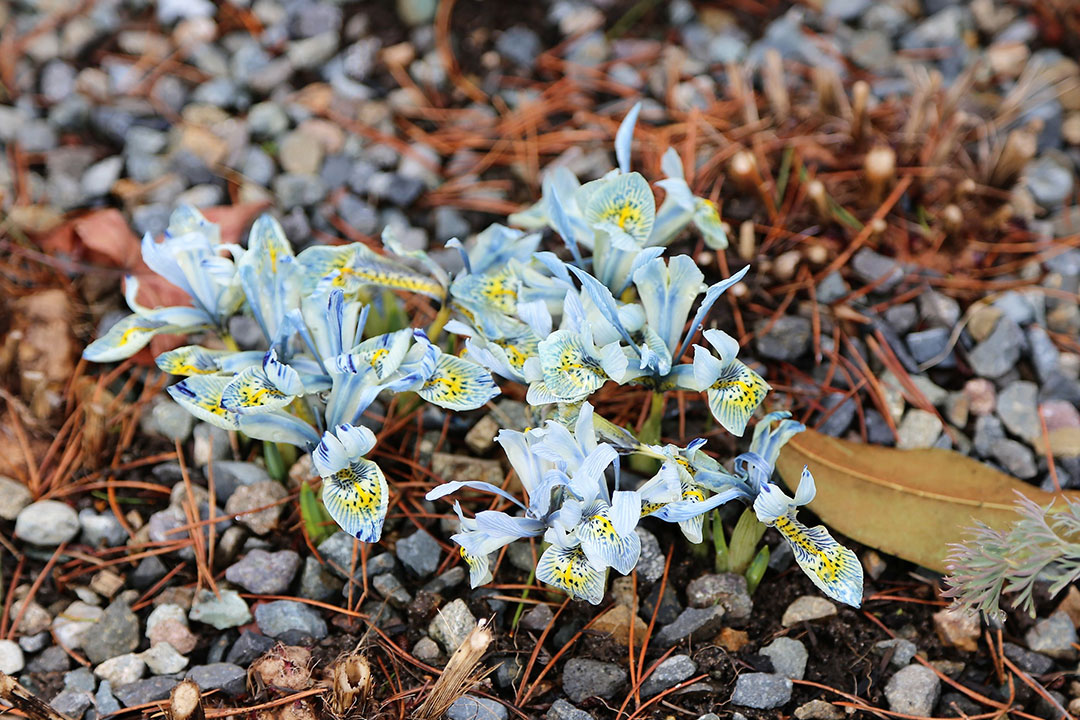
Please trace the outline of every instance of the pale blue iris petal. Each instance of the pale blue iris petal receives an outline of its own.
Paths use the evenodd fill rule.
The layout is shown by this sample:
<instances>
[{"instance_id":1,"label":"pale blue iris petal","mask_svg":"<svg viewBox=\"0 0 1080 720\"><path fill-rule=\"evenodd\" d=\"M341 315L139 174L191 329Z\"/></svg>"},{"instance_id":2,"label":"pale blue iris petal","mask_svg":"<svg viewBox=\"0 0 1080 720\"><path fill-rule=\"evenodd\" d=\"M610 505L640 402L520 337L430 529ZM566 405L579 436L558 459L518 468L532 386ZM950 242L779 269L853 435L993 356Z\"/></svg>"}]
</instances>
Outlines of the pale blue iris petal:
<instances>
[{"instance_id":1,"label":"pale blue iris petal","mask_svg":"<svg viewBox=\"0 0 1080 720\"><path fill-rule=\"evenodd\" d=\"M327 511L344 531L364 542L373 543L380 539L389 499L388 487L384 474L374 462L360 458L341 470L323 479L322 498Z\"/></svg>"},{"instance_id":2,"label":"pale blue iris petal","mask_svg":"<svg viewBox=\"0 0 1080 720\"><path fill-rule=\"evenodd\" d=\"M760 490L754 502L753 507L760 522L767 524L771 524L781 517L786 515L794 509L795 505L793 499L786 495L778 486L770 482L764 484Z\"/></svg>"},{"instance_id":3,"label":"pale blue iris petal","mask_svg":"<svg viewBox=\"0 0 1080 720\"><path fill-rule=\"evenodd\" d=\"M515 517L499 511L480 511L475 517L478 529L493 536L511 537L516 539L542 536L546 529L545 524L539 520L525 517Z\"/></svg>"},{"instance_id":4,"label":"pale blue iris petal","mask_svg":"<svg viewBox=\"0 0 1080 720\"><path fill-rule=\"evenodd\" d=\"M751 451L760 456L769 469L770 476L782 446L794 435L805 430L805 425L789 419L791 414L785 411L771 413L765 416L756 426L750 447ZM776 430L772 429L772 422L780 420Z\"/></svg>"},{"instance_id":5,"label":"pale blue iris petal","mask_svg":"<svg viewBox=\"0 0 1080 720\"><path fill-rule=\"evenodd\" d=\"M678 522L681 531L688 542L695 544L700 544L703 540L703 536L704 514L700 514Z\"/></svg>"},{"instance_id":6,"label":"pale blue iris petal","mask_svg":"<svg viewBox=\"0 0 1080 720\"><path fill-rule=\"evenodd\" d=\"M719 355L722 363L726 364L735 359L739 350L739 346L738 341L725 332L717 329L707 329L703 334L705 338L716 350Z\"/></svg>"},{"instance_id":7,"label":"pale blue iris petal","mask_svg":"<svg viewBox=\"0 0 1080 720\"><path fill-rule=\"evenodd\" d=\"M608 444L599 445L590 452L572 473L571 486L584 497L589 496L581 491L586 487L596 488L595 495L607 498L607 486L604 480L604 472L614 461L618 453Z\"/></svg>"},{"instance_id":8,"label":"pale blue iris petal","mask_svg":"<svg viewBox=\"0 0 1080 720\"><path fill-rule=\"evenodd\" d=\"M695 315L679 349L674 358L681 358L690 344L693 338L701 327L708 313L717 300L727 289L736 284L745 276L749 269L749 264L730 277L709 287Z\"/></svg>"},{"instance_id":9,"label":"pale blue iris petal","mask_svg":"<svg viewBox=\"0 0 1080 720\"><path fill-rule=\"evenodd\" d=\"M702 234L706 246L714 250L723 250L727 248L729 243L724 227L716 207L713 203L701 198L696 198L692 219L695 226Z\"/></svg>"},{"instance_id":10,"label":"pale blue iris petal","mask_svg":"<svg viewBox=\"0 0 1080 720\"><path fill-rule=\"evenodd\" d=\"M152 320L133 313L118 321L108 331L85 348L82 356L90 361L99 363L114 362L131 357L147 345L155 335L177 331L181 329L166 322Z\"/></svg>"},{"instance_id":11,"label":"pale blue iris petal","mask_svg":"<svg viewBox=\"0 0 1080 720\"><path fill-rule=\"evenodd\" d=\"M631 237L635 249L640 249L649 239L655 220L655 200L648 182L639 173L633 172L590 183L592 191L583 210L583 217L590 227L596 227L604 223L612 223Z\"/></svg>"},{"instance_id":12,"label":"pale blue iris petal","mask_svg":"<svg viewBox=\"0 0 1080 720\"><path fill-rule=\"evenodd\" d=\"M827 596L856 608L861 605L863 585L863 573L861 564L854 552L838 543L822 525L809 529L791 515L787 532L782 533L789 543L797 563L814 584Z\"/></svg>"},{"instance_id":13,"label":"pale blue iris petal","mask_svg":"<svg viewBox=\"0 0 1080 720\"><path fill-rule=\"evenodd\" d=\"M695 351L693 363L693 378L696 384L695 391L705 391L716 383L723 373L724 365L718 360L705 348L695 345Z\"/></svg>"},{"instance_id":14,"label":"pale blue iris petal","mask_svg":"<svg viewBox=\"0 0 1080 720\"><path fill-rule=\"evenodd\" d=\"M292 401L292 397L281 392L260 367L250 367L243 370L232 378L222 394L221 405L227 410L241 414L253 414L269 412L286 406Z\"/></svg>"},{"instance_id":15,"label":"pale blue iris petal","mask_svg":"<svg viewBox=\"0 0 1080 720\"><path fill-rule=\"evenodd\" d=\"M527 391L526 400L527 404L534 407L564 402L568 400L552 392L543 381L534 381L530 383Z\"/></svg>"},{"instance_id":16,"label":"pale blue iris petal","mask_svg":"<svg viewBox=\"0 0 1080 720\"><path fill-rule=\"evenodd\" d=\"M344 446L335 434L328 429L323 435L318 445L311 455L313 463L321 476L329 476L345 468L350 462L349 456Z\"/></svg>"},{"instance_id":17,"label":"pale blue iris petal","mask_svg":"<svg viewBox=\"0 0 1080 720\"><path fill-rule=\"evenodd\" d=\"M635 532L624 535L616 532L610 518L610 507L595 504L583 510L583 520L577 531L581 542L581 547L590 565L600 568L612 567L623 574L628 574L634 567L640 554L640 539Z\"/></svg>"},{"instance_id":18,"label":"pale blue iris petal","mask_svg":"<svg viewBox=\"0 0 1080 720\"><path fill-rule=\"evenodd\" d=\"M573 284L568 269L569 266L552 253L547 251L543 251L534 254L534 258L549 271L554 278L568 286Z\"/></svg>"},{"instance_id":19,"label":"pale blue iris petal","mask_svg":"<svg viewBox=\"0 0 1080 720\"><path fill-rule=\"evenodd\" d=\"M349 457L354 458L364 456L373 449L376 443L376 438L373 432L367 426L356 426L349 424L341 424L336 427L335 433Z\"/></svg>"},{"instance_id":20,"label":"pale blue iris petal","mask_svg":"<svg viewBox=\"0 0 1080 720\"><path fill-rule=\"evenodd\" d=\"M493 268L502 268L512 260L526 260L534 253L543 235L536 233L526 235L518 230L494 222L478 234L472 251L469 256L472 273L481 274Z\"/></svg>"},{"instance_id":21,"label":"pale blue iris petal","mask_svg":"<svg viewBox=\"0 0 1080 720\"><path fill-rule=\"evenodd\" d=\"M652 368L657 377L665 377L670 373L672 366L672 358L668 347L661 336L654 332L651 326L646 326L644 333L645 347L649 350L650 358L648 366ZM642 355L646 354L643 349Z\"/></svg>"},{"instance_id":22,"label":"pale blue iris petal","mask_svg":"<svg viewBox=\"0 0 1080 720\"><path fill-rule=\"evenodd\" d=\"M585 271L570 265L570 271L579 279L586 294L602 315L619 333L629 345L635 345L621 322L616 304L610 290Z\"/></svg>"},{"instance_id":23,"label":"pale blue iris petal","mask_svg":"<svg viewBox=\"0 0 1080 720\"><path fill-rule=\"evenodd\" d=\"M222 361L232 353L225 350L211 350L195 345L181 347L159 354L155 359L156 365L164 372L175 375L185 375L210 374L222 371Z\"/></svg>"},{"instance_id":24,"label":"pale blue iris petal","mask_svg":"<svg viewBox=\"0 0 1080 720\"><path fill-rule=\"evenodd\" d=\"M794 500L795 506L803 506L813 501L816 495L816 485L815 480L808 468L808 466L804 466Z\"/></svg>"},{"instance_id":25,"label":"pale blue iris petal","mask_svg":"<svg viewBox=\"0 0 1080 720\"><path fill-rule=\"evenodd\" d=\"M517 307L518 317L539 337L545 337L552 332L552 318L546 304L542 299L524 302L518 302Z\"/></svg>"},{"instance_id":26,"label":"pale blue iris petal","mask_svg":"<svg viewBox=\"0 0 1080 720\"><path fill-rule=\"evenodd\" d=\"M603 600L607 574L606 568L601 570L591 566L580 548L567 548L552 544L542 555L537 566L536 576L538 580L567 592L571 597L585 600L593 605L599 605Z\"/></svg>"},{"instance_id":27,"label":"pale blue iris petal","mask_svg":"<svg viewBox=\"0 0 1080 720\"><path fill-rule=\"evenodd\" d=\"M575 261L580 265L584 264L578 245L578 238L580 231L571 220L570 216L565 208L557 190L553 188L548 208L551 219L552 225L561 237L573 256Z\"/></svg>"},{"instance_id":28,"label":"pale blue iris petal","mask_svg":"<svg viewBox=\"0 0 1080 720\"><path fill-rule=\"evenodd\" d=\"M661 169L665 176L669 179L681 180L685 181L685 177L683 165L681 157L674 147L669 147L662 156L661 161Z\"/></svg>"},{"instance_id":29,"label":"pale blue iris petal","mask_svg":"<svg viewBox=\"0 0 1080 720\"><path fill-rule=\"evenodd\" d=\"M573 434L563 425L553 420L547 420L542 428L531 431L529 435L536 439L530 445L531 450L537 457L554 463L561 469L569 474L580 465L585 458L585 454Z\"/></svg>"},{"instance_id":30,"label":"pale blue iris petal","mask_svg":"<svg viewBox=\"0 0 1080 720\"><path fill-rule=\"evenodd\" d=\"M616 382L620 383L625 382L627 372L629 365L629 360L626 355L622 346L617 342L606 344L601 350L599 360L600 365L606 375Z\"/></svg>"},{"instance_id":31,"label":"pale blue iris petal","mask_svg":"<svg viewBox=\"0 0 1080 720\"><path fill-rule=\"evenodd\" d=\"M574 424L574 435L575 441L586 455L597 447L595 424L594 420L595 416L594 409L591 403L585 402L580 407L578 413L577 418Z\"/></svg>"},{"instance_id":32,"label":"pale blue iris petal","mask_svg":"<svg viewBox=\"0 0 1080 720\"><path fill-rule=\"evenodd\" d=\"M714 416L727 431L741 437L752 414L764 399L770 387L760 376L740 361L732 360L727 363L716 383L707 390L708 404Z\"/></svg>"},{"instance_id":33,"label":"pale blue iris petal","mask_svg":"<svg viewBox=\"0 0 1080 720\"><path fill-rule=\"evenodd\" d=\"M395 255L401 258L407 258L414 261L423 267L442 287L449 287L450 279L445 269L432 259L426 251L419 249L411 250L402 245L394 230L392 225L386 225L382 232L381 238L383 245Z\"/></svg>"},{"instance_id":34,"label":"pale blue iris petal","mask_svg":"<svg viewBox=\"0 0 1080 720\"><path fill-rule=\"evenodd\" d=\"M222 395L231 378L223 376L200 375L189 377L167 389L170 396L197 418L216 426L229 430L239 430L238 416L220 406Z\"/></svg>"},{"instance_id":35,"label":"pale blue iris petal","mask_svg":"<svg viewBox=\"0 0 1080 720\"><path fill-rule=\"evenodd\" d=\"M680 500L666 505L652 515L669 522L682 522L705 513L741 496L738 490L730 489L728 491L711 495L703 501L695 500Z\"/></svg>"},{"instance_id":36,"label":"pale blue iris petal","mask_svg":"<svg viewBox=\"0 0 1080 720\"><path fill-rule=\"evenodd\" d=\"M540 483L543 471L538 457L530 447L526 434L515 430L501 429L494 439L502 448L524 489L529 496L533 495Z\"/></svg>"},{"instance_id":37,"label":"pale blue iris petal","mask_svg":"<svg viewBox=\"0 0 1080 720\"><path fill-rule=\"evenodd\" d=\"M612 525L620 536L624 536L633 532L640 519L641 507L641 496L639 492L618 490L612 493L612 501L610 513Z\"/></svg>"},{"instance_id":38,"label":"pale blue iris petal","mask_svg":"<svg viewBox=\"0 0 1080 720\"><path fill-rule=\"evenodd\" d=\"M630 173L631 150L634 130L642 106L642 102L637 102L625 116L616 133L614 146L619 167L622 173Z\"/></svg>"},{"instance_id":39,"label":"pale blue iris petal","mask_svg":"<svg viewBox=\"0 0 1080 720\"><path fill-rule=\"evenodd\" d=\"M441 354L433 372L416 392L422 398L441 407L452 410L465 411L479 408L501 392L491 377L491 373L480 365L452 355Z\"/></svg>"},{"instance_id":40,"label":"pale blue iris petal","mask_svg":"<svg viewBox=\"0 0 1080 720\"><path fill-rule=\"evenodd\" d=\"M458 491L463 488L467 488L492 493L512 502L523 509L526 507L515 497L498 486L482 481L450 481L436 487L425 495L425 499L433 501Z\"/></svg>"},{"instance_id":41,"label":"pale blue iris petal","mask_svg":"<svg viewBox=\"0 0 1080 720\"><path fill-rule=\"evenodd\" d=\"M312 426L294 416L281 411L265 413L240 415L238 419L239 429L250 437L264 441L286 443L302 447L310 447L319 442L319 435Z\"/></svg>"},{"instance_id":42,"label":"pale blue iris petal","mask_svg":"<svg viewBox=\"0 0 1080 720\"><path fill-rule=\"evenodd\" d=\"M671 353L675 352L689 313L705 277L690 256L680 255L670 259L666 264L660 257L636 270L633 278L646 313L648 325L659 335Z\"/></svg>"},{"instance_id":43,"label":"pale blue iris petal","mask_svg":"<svg viewBox=\"0 0 1080 720\"><path fill-rule=\"evenodd\" d=\"M634 256L627 276L622 286L615 289L614 294L620 296L627 288L639 269L647 265L654 260L662 256L664 251L664 247L647 247L638 251Z\"/></svg>"},{"instance_id":44,"label":"pale blue iris petal","mask_svg":"<svg viewBox=\"0 0 1080 720\"><path fill-rule=\"evenodd\" d=\"M565 330L558 330L537 346L546 389L562 400L575 400L585 398L603 385L606 379L598 358L594 357L588 350L581 336Z\"/></svg>"},{"instance_id":45,"label":"pale blue iris petal","mask_svg":"<svg viewBox=\"0 0 1080 720\"><path fill-rule=\"evenodd\" d=\"M275 349L271 349L266 354L263 361L263 371L277 389L287 395L295 396L303 394L304 388L297 371L288 365L279 362Z\"/></svg>"}]
</instances>

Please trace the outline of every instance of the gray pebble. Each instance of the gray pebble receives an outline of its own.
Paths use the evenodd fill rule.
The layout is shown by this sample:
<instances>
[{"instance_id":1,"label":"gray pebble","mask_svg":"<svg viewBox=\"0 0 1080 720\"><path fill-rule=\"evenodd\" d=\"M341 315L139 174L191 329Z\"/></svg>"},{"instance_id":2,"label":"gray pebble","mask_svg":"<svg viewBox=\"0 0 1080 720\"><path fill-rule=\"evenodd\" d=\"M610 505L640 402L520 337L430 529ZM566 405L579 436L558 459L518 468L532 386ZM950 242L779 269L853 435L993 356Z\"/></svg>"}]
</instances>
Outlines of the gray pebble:
<instances>
[{"instance_id":1,"label":"gray pebble","mask_svg":"<svg viewBox=\"0 0 1080 720\"><path fill-rule=\"evenodd\" d=\"M65 503L53 500L42 500L25 507L18 513L15 526L15 535L21 540L36 545L53 547L73 539L80 531L79 519L73 508Z\"/></svg>"},{"instance_id":2,"label":"gray pebble","mask_svg":"<svg viewBox=\"0 0 1080 720\"><path fill-rule=\"evenodd\" d=\"M759 709L769 709L779 707L785 704L790 700L793 687L792 679L779 675L756 672L744 672L737 677L736 686L731 698L732 704Z\"/></svg>"},{"instance_id":3,"label":"gray pebble","mask_svg":"<svg viewBox=\"0 0 1080 720\"><path fill-rule=\"evenodd\" d=\"M241 561L230 566L226 571L226 580L240 586L252 593L264 595L276 595L286 592L299 567L300 559L298 554L290 549L272 553L257 548L247 553Z\"/></svg>"},{"instance_id":4,"label":"gray pebble","mask_svg":"<svg viewBox=\"0 0 1080 720\"><path fill-rule=\"evenodd\" d=\"M591 659L573 658L564 665L562 677L562 688L572 702L579 703L591 697L610 699L627 683L627 671L619 665Z\"/></svg>"},{"instance_id":5,"label":"gray pebble","mask_svg":"<svg viewBox=\"0 0 1080 720\"><path fill-rule=\"evenodd\" d=\"M933 670L920 664L911 664L901 669L894 674L885 687L885 694L891 710L912 715L927 716L932 715L940 693L940 680Z\"/></svg>"},{"instance_id":6,"label":"gray pebble","mask_svg":"<svg viewBox=\"0 0 1080 720\"><path fill-rule=\"evenodd\" d=\"M53 709L72 720L79 720L93 704L93 696L90 692L78 690L64 690L54 697L49 704Z\"/></svg>"},{"instance_id":7,"label":"gray pebble","mask_svg":"<svg viewBox=\"0 0 1080 720\"><path fill-rule=\"evenodd\" d=\"M255 619L261 632L269 637L278 638L290 631L298 631L317 640L327 637L327 624L315 609L307 605L294 601L281 600L258 605L255 610Z\"/></svg>"},{"instance_id":8,"label":"gray pebble","mask_svg":"<svg viewBox=\"0 0 1080 720\"><path fill-rule=\"evenodd\" d=\"M1068 614L1060 610L1047 618L1038 621L1032 629L1027 632L1025 639L1029 650L1046 655L1057 660L1071 661L1076 658L1077 653L1073 645L1077 643L1077 633Z\"/></svg>"},{"instance_id":9,"label":"gray pebble","mask_svg":"<svg viewBox=\"0 0 1080 720\"><path fill-rule=\"evenodd\" d=\"M548 710L546 716L546 720L595 720L593 716L586 712L578 708L566 700L559 697L551 706Z\"/></svg>"},{"instance_id":10,"label":"gray pebble","mask_svg":"<svg viewBox=\"0 0 1080 720\"><path fill-rule=\"evenodd\" d=\"M718 630L725 616L725 610L721 604L707 608L686 608L675 621L661 628L656 637L656 641L659 647L669 647L686 638L698 639L704 637Z\"/></svg>"},{"instance_id":11,"label":"gray pebble","mask_svg":"<svg viewBox=\"0 0 1080 720\"><path fill-rule=\"evenodd\" d=\"M505 706L496 700L470 695L464 695L455 700L446 712L446 717L450 720L505 720L508 716L508 712Z\"/></svg>"},{"instance_id":12,"label":"gray pebble","mask_svg":"<svg viewBox=\"0 0 1080 720\"><path fill-rule=\"evenodd\" d=\"M131 707L152 702L156 702L167 699L171 691L180 681L180 677L176 675L167 675L148 678L120 687L114 688L113 693L124 707Z\"/></svg>"},{"instance_id":13,"label":"gray pebble","mask_svg":"<svg viewBox=\"0 0 1080 720\"><path fill-rule=\"evenodd\" d=\"M276 643L273 639L255 632L243 631L240 636L233 644L226 656L226 662L241 666L246 666L273 648Z\"/></svg>"},{"instance_id":14,"label":"gray pebble","mask_svg":"<svg viewBox=\"0 0 1080 720\"><path fill-rule=\"evenodd\" d=\"M727 618L734 620L744 619L750 616L753 606L753 602L749 594L745 577L734 573L724 573L722 574L707 574L693 580L688 585L686 591L689 605L694 608L705 608L720 604L725 610Z\"/></svg>"},{"instance_id":15,"label":"gray pebble","mask_svg":"<svg viewBox=\"0 0 1080 720\"><path fill-rule=\"evenodd\" d=\"M650 697L670 688L692 676L697 670L697 665L687 654L670 656L656 667L652 674L648 676L642 684L640 690L642 696Z\"/></svg>"},{"instance_id":16,"label":"gray pebble","mask_svg":"<svg viewBox=\"0 0 1080 720\"><path fill-rule=\"evenodd\" d=\"M230 697L237 697L243 694L246 688L247 673L242 667L229 663L220 662L191 668L185 676L195 682L204 693L211 690L221 690Z\"/></svg>"},{"instance_id":17,"label":"gray pebble","mask_svg":"<svg viewBox=\"0 0 1080 720\"><path fill-rule=\"evenodd\" d=\"M766 330L772 320L764 319L757 324L755 346L760 355L777 360L792 361L800 357L809 349L811 338L811 324L808 319L798 316L785 316L780 317Z\"/></svg>"},{"instance_id":18,"label":"gray pebble","mask_svg":"<svg viewBox=\"0 0 1080 720\"><path fill-rule=\"evenodd\" d=\"M808 658L808 652L802 642L785 636L777 637L772 643L761 649L760 653L770 658L775 672L785 677L797 680L803 679Z\"/></svg>"},{"instance_id":19,"label":"gray pebble","mask_svg":"<svg viewBox=\"0 0 1080 720\"><path fill-rule=\"evenodd\" d=\"M438 567L442 555L440 546L434 538L427 532L423 530L418 530L411 535L398 541L395 548L395 552L397 557L405 567L421 578L431 575Z\"/></svg>"},{"instance_id":20,"label":"gray pebble","mask_svg":"<svg viewBox=\"0 0 1080 720\"><path fill-rule=\"evenodd\" d=\"M83 637L82 647L88 659L94 664L98 664L116 656L136 650L139 644L140 630L138 617L133 613L126 600L118 599L108 606L101 618L88 629Z\"/></svg>"}]
</instances>

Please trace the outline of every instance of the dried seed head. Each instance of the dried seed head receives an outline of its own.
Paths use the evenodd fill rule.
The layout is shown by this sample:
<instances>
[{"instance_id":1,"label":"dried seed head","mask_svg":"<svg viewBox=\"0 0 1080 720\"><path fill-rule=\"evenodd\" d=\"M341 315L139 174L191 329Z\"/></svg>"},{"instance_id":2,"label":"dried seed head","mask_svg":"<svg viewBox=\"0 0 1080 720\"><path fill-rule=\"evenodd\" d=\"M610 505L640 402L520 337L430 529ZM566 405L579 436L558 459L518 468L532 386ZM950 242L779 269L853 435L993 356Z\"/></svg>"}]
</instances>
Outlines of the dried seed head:
<instances>
[{"instance_id":1,"label":"dried seed head","mask_svg":"<svg viewBox=\"0 0 1080 720\"><path fill-rule=\"evenodd\" d=\"M956 196L958 199L972 195L977 189L977 184L972 178L966 178L956 185Z\"/></svg>"},{"instance_id":2,"label":"dried seed head","mask_svg":"<svg viewBox=\"0 0 1080 720\"><path fill-rule=\"evenodd\" d=\"M955 234L961 227L963 223L964 217L962 210L958 205L950 203L943 209L941 218L946 231L950 234Z\"/></svg>"},{"instance_id":3,"label":"dried seed head","mask_svg":"<svg viewBox=\"0 0 1080 720\"><path fill-rule=\"evenodd\" d=\"M819 217L824 220L828 220L831 215L828 203L828 197L824 183L817 179L813 179L807 185L807 196L812 202Z\"/></svg>"},{"instance_id":4,"label":"dried seed head","mask_svg":"<svg viewBox=\"0 0 1080 720\"><path fill-rule=\"evenodd\" d=\"M756 185L757 169L756 159L753 154L744 150L742 150L734 154L729 164L729 170L733 181L742 189L752 188Z\"/></svg>"},{"instance_id":5,"label":"dried seed head","mask_svg":"<svg viewBox=\"0 0 1080 720\"><path fill-rule=\"evenodd\" d=\"M755 257L756 251L756 242L754 230L754 222L747 220L740 224L738 242L738 253L740 258L744 260L749 261Z\"/></svg>"},{"instance_id":6,"label":"dried seed head","mask_svg":"<svg viewBox=\"0 0 1080 720\"><path fill-rule=\"evenodd\" d=\"M248 673L249 684L257 693L267 688L272 692L284 692L304 690L312 685L310 665L311 661L311 652L304 647L294 646L285 646L279 644L250 665Z\"/></svg>"},{"instance_id":7,"label":"dried seed head","mask_svg":"<svg viewBox=\"0 0 1080 720\"><path fill-rule=\"evenodd\" d=\"M338 718L345 718L355 715L362 715L373 688L370 666L365 657L359 653L349 653L338 658L329 669L331 688L327 701L331 713Z\"/></svg>"},{"instance_id":8,"label":"dried seed head","mask_svg":"<svg viewBox=\"0 0 1080 720\"><path fill-rule=\"evenodd\" d=\"M773 266L773 274L778 280L785 281L791 280L795 275L801 256L798 250L793 250L783 253L775 259Z\"/></svg>"},{"instance_id":9,"label":"dried seed head","mask_svg":"<svg viewBox=\"0 0 1080 720\"><path fill-rule=\"evenodd\" d=\"M867 152L864 162L864 167L868 181L873 184L884 184L892 179L896 169L896 153L891 147L883 146L878 146Z\"/></svg>"},{"instance_id":10,"label":"dried seed head","mask_svg":"<svg viewBox=\"0 0 1080 720\"><path fill-rule=\"evenodd\" d=\"M867 119L867 113L870 90L870 86L866 81L860 80L854 83L852 87L852 128L851 133L854 141L859 142L863 135Z\"/></svg>"},{"instance_id":11,"label":"dried seed head","mask_svg":"<svg viewBox=\"0 0 1080 720\"><path fill-rule=\"evenodd\" d=\"M828 260L828 250L823 244L814 244L807 247L805 253L806 258L811 264L819 266L825 264Z\"/></svg>"}]
</instances>

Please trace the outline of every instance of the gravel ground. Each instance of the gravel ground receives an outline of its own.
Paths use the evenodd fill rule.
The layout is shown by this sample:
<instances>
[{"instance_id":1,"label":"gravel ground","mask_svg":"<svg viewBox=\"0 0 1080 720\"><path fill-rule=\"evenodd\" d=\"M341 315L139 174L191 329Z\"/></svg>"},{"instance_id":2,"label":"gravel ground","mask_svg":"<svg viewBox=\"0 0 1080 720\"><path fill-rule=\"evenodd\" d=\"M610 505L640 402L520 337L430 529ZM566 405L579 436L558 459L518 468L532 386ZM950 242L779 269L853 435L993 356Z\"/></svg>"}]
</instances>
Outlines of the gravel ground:
<instances>
[{"instance_id":1,"label":"gravel ground","mask_svg":"<svg viewBox=\"0 0 1080 720\"><path fill-rule=\"evenodd\" d=\"M718 97L737 116L736 65L768 96L767 68L774 51L783 59L790 94L819 104L794 106L784 139L800 121L813 126L817 151L831 155L829 136L853 114L829 83L867 82L871 120L891 140L907 134L888 119L897 105L924 109L929 126L964 127L946 155L971 186L950 175L945 192L928 181L904 196L889 224L834 268L851 236L820 220L802 196L780 240L758 195L741 187L735 161L721 163L723 216L732 228L731 261L756 265L746 315L754 338L745 353L780 379L776 401L802 411L821 432L905 448L950 447L1045 489L1080 488L1080 255L1074 181L1080 157L1080 67L1070 56L1078 38L1056 32L1052 3L831 0L816 4L733 3L734 11L695 3L543 2L524 7L460 0L449 21L453 65L447 64L432 0L386 3L192 0L65 2L0 2L0 196L6 249L42 239L85 211L117 207L137 234L162 232L174 205L269 204L298 248L339 238L366 239L393 225L408 247L438 250L536 197L538 175L532 159L485 164L486 146L454 146L448 139L496 133L496 120L542 100L551 104L541 120L595 132L534 162L567 164L581 177L597 177L612 165L607 139L630 94L645 97L642 123L658 127L704 115L714 119L711 154L745 140L752 119L718 120ZM573 603L552 627L553 604L529 605L512 633L517 605L492 587L471 591L447 550L447 521L390 519L385 540L358 557L342 532L311 550L298 532L291 492L311 470L302 460L285 488L214 428L192 421L180 438L192 471L192 504L175 461L154 464L124 475L173 492L136 498L121 523L100 496L32 501L17 454L0 480L1 575L8 584L20 552L21 581L7 600L9 637L0 641L0 667L74 720L159 701L185 676L228 704L254 704L246 668L275 645L310 647L321 661L359 643L365 627L322 606L258 596L283 596L358 609L415 661L440 667L478 618L493 616L500 636L487 661L497 672L447 712L449 718L507 717L537 637L549 631L542 666L596 614ZM777 543L768 578L752 599L733 579L701 573L701 563L679 552L662 595L659 579L673 535L645 532L636 590L618 580L608 594L614 604L549 672L521 714L556 719L613 718L628 689L626 628L633 614L657 622L648 661L673 648L640 688L644 700L688 682L644 711L659 716L841 718L840 695L798 681L818 682L901 714L949 716L987 712L956 686L1054 718L1052 705L1025 685L1003 686L976 623L941 608L930 573L863 549L869 596L906 591L920 603L870 603L873 619L820 598ZM1000 649L1019 669L1041 680L1057 703L1080 713L1076 644L1080 594L1074 588L1061 604L1039 597L1039 618L1010 617ZM82 557L115 558L117 548L174 541L192 506L215 518L215 573L221 594L196 589L191 545L67 577ZM441 414L428 419L424 447L436 475L505 473L480 429L489 421L482 412L452 420L449 447L439 447ZM862 164L822 157L831 194L867 223L896 178L877 188ZM113 274L77 280L91 313L77 324L81 342L120 304ZM172 449L159 429L174 408L158 397L143 414L135 457ZM507 552L499 582L523 583L533 560L528 546ZM947 164L918 150L923 131L910 113L904 168ZM884 403L855 386L851 367L863 362L880 378ZM873 345L885 345L912 379L919 398L882 364ZM567 105L543 96L540 87L570 78L576 83ZM32 582L62 542L68 549L27 604ZM838 345L843 306L865 318ZM524 419L522 404L506 398L499 412ZM793 302L781 289L813 276ZM949 283L954 271L980 280L976 287ZM213 465L215 503L204 490ZM810 122L820 108L839 119Z\"/></svg>"}]
</instances>

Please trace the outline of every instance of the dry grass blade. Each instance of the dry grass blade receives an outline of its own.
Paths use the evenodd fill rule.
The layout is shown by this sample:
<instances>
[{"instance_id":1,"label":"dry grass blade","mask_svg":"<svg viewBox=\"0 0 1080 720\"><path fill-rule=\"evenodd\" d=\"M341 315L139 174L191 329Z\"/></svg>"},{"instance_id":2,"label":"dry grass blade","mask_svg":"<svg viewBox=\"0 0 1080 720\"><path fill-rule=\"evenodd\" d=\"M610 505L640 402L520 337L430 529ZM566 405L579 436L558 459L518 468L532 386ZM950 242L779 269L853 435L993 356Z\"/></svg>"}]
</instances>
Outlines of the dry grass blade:
<instances>
[{"instance_id":1,"label":"dry grass blade","mask_svg":"<svg viewBox=\"0 0 1080 720\"><path fill-rule=\"evenodd\" d=\"M434 720L442 716L451 705L475 686L490 670L478 674L474 671L493 639L493 633L485 619L481 619L450 658L446 666L424 701L416 710L412 716L417 720Z\"/></svg>"},{"instance_id":2,"label":"dry grass blade","mask_svg":"<svg viewBox=\"0 0 1080 720\"><path fill-rule=\"evenodd\" d=\"M168 720L205 720L205 713L203 708L201 692L197 684L190 679L183 681L173 688L170 697L170 703L167 713Z\"/></svg>"},{"instance_id":3,"label":"dry grass blade","mask_svg":"<svg viewBox=\"0 0 1080 720\"><path fill-rule=\"evenodd\" d=\"M32 720L69 720L59 713L18 683L15 679L5 673L0 672L0 699L9 704Z\"/></svg>"}]
</instances>

